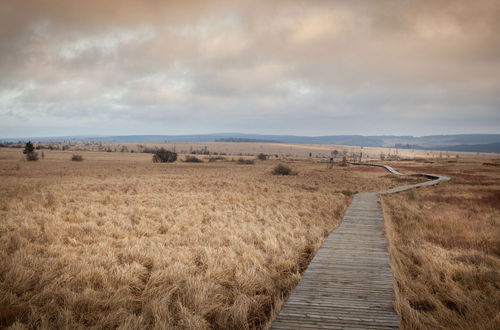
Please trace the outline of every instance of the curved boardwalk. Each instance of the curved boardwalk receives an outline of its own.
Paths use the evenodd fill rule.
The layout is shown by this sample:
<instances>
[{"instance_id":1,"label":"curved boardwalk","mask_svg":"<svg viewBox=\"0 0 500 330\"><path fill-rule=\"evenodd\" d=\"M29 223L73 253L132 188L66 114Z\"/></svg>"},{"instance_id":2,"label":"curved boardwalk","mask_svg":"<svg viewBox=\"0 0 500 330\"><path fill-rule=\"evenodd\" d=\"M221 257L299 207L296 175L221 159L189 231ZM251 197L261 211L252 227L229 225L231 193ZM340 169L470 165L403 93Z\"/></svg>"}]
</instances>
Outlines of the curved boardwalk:
<instances>
[{"instance_id":1,"label":"curved boardwalk","mask_svg":"<svg viewBox=\"0 0 500 330\"><path fill-rule=\"evenodd\" d=\"M304 273L301 280L291 295L273 324L271 329L398 329L398 317L392 307L394 297L389 257L386 247L387 243L383 233L383 218L379 200L379 194L393 193L426 185L432 185L450 179L443 176L428 174L418 174L435 180L417 184L398 187L376 193L360 193L355 195L351 204L344 214L341 225L329 235ZM375 164L353 163L355 165L381 166L393 174L403 175L389 166Z\"/></svg>"}]
</instances>

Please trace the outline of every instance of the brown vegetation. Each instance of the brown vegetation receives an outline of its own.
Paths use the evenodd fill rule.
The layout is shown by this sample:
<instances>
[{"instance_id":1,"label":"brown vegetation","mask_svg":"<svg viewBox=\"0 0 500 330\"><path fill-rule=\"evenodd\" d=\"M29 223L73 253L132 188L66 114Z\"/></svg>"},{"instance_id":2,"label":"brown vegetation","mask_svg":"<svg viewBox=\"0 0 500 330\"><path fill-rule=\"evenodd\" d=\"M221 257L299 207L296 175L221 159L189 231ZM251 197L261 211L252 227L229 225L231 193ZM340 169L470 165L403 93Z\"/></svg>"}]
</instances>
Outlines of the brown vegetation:
<instances>
[{"instance_id":1,"label":"brown vegetation","mask_svg":"<svg viewBox=\"0 0 500 330\"><path fill-rule=\"evenodd\" d=\"M237 160L237 164L244 165L251 165L255 164L255 161L251 159L248 159L240 158Z\"/></svg>"},{"instance_id":2,"label":"brown vegetation","mask_svg":"<svg viewBox=\"0 0 500 330\"><path fill-rule=\"evenodd\" d=\"M173 163L168 166L151 162L151 155L135 153L81 152L86 161L67 165L71 152L45 150L44 162L23 162L20 149L0 149L0 327L18 326L49 328L115 327L136 328L154 327L177 328L260 328L265 326L277 311L327 234L337 225L353 191L377 191L396 184L382 172L348 171L344 168L326 169L323 164L305 161L293 162L299 174L291 177L274 176L270 173L277 161L258 162L253 166L239 166L233 162Z\"/></svg>"},{"instance_id":3,"label":"brown vegetation","mask_svg":"<svg viewBox=\"0 0 500 330\"><path fill-rule=\"evenodd\" d=\"M195 156L191 156L189 155L185 157L184 162L193 163L202 163L203 161L202 159Z\"/></svg>"},{"instance_id":4,"label":"brown vegetation","mask_svg":"<svg viewBox=\"0 0 500 330\"><path fill-rule=\"evenodd\" d=\"M83 161L83 156L77 154L73 154L75 155L72 155L71 160L74 161Z\"/></svg>"},{"instance_id":5,"label":"brown vegetation","mask_svg":"<svg viewBox=\"0 0 500 330\"><path fill-rule=\"evenodd\" d=\"M277 164L273 169L272 174L275 175L296 175L299 174L290 167L282 164Z\"/></svg>"},{"instance_id":6,"label":"brown vegetation","mask_svg":"<svg viewBox=\"0 0 500 330\"><path fill-rule=\"evenodd\" d=\"M480 162L460 161L452 164L441 162L437 162L427 167L411 163L400 163L395 167L411 172L441 173L453 177L452 181L430 188L423 188L399 194L384 196L383 205L386 221L386 231L389 238L396 292L396 309L400 317L402 329L497 329L500 321L498 312L500 308L500 169L482 167Z\"/></svg>"}]
</instances>

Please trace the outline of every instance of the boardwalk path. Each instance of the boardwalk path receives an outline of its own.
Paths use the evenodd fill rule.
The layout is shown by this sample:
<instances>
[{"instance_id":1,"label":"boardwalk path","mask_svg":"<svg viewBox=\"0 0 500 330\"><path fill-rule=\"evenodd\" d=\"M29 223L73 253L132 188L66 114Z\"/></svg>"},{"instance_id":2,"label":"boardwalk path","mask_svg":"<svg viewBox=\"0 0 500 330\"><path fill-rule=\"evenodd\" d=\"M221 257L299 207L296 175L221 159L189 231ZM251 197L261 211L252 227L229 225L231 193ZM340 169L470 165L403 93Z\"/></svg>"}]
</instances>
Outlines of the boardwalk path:
<instances>
[{"instance_id":1,"label":"boardwalk path","mask_svg":"<svg viewBox=\"0 0 500 330\"><path fill-rule=\"evenodd\" d=\"M271 329L398 329L398 318L391 305L394 300L392 277L389 261L389 255L386 248L387 242L382 234L383 218L379 200L379 194L394 193L422 186L433 185L450 179L447 177L430 174L418 174L434 180L412 185L408 185L374 193L360 193L355 195L351 204L344 214L341 225L329 235L304 273L301 280L291 295L273 324ZM395 175L403 175L389 166L375 164L353 163L355 165L381 166Z\"/></svg>"}]
</instances>

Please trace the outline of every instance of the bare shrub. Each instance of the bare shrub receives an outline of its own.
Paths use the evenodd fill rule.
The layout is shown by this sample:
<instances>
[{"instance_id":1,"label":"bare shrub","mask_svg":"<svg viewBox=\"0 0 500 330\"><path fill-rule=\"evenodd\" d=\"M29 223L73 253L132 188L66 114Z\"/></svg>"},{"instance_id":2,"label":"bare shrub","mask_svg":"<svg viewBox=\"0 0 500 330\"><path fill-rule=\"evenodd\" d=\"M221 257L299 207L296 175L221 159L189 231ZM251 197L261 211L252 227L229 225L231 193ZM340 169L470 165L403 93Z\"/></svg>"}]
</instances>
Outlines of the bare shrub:
<instances>
[{"instance_id":1,"label":"bare shrub","mask_svg":"<svg viewBox=\"0 0 500 330\"><path fill-rule=\"evenodd\" d=\"M266 160L268 159L268 155L264 154L265 153L261 153L257 155L257 159L262 160Z\"/></svg>"},{"instance_id":2,"label":"bare shrub","mask_svg":"<svg viewBox=\"0 0 500 330\"><path fill-rule=\"evenodd\" d=\"M161 148L159 149L154 151L154 153L152 159L155 163L159 162L163 163L168 162L175 162L177 159L177 153Z\"/></svg>"},{"instance_id":3,"label":"bare shrub","mask_svg":"<svg viewBox=\"0 0 500 330\"><path fill-rule=\"evenodd\" d=\"M72 161L83 161L83 157L82 156L78 154L74 154L71 158Z\"/></svg>"},{"instance_id":4,"label":"bare shrub","mask_svg":"<svg viewBox=\"0 0 500 330\"><path fill-rule=\"evenodd\" d=\"M272 172L273 175L295 175L299 174L297 172L292 170L291 168L287 166L282 164L279 164L275 166Z\"/></svg>"},{"instance_id":5,"label":"bare shrub","mask_svg":"<svg viewBox=\"0 0 500 330\"><path fill-rule=\"evenodd\" d=\"M38 161L39 157L38 158L38 153L36 152L31 152L26 154L26 159L29 161Z\"/></svg>"},{"instance_id":6,"label":"bare shrub","mask_svg":"<svg viewBox=\"0 0 500 330\"><path fill-rule=\"evenodd\" d=\"M184 162L195 163L202 163L203 161L203 160L195 156L186 156Z\"/></svg>"},{"instance_id":7,"label":"bare shrub","mask_svg":"<svg viewBox=\"0 0 500 330\"><path fill-rule=\"evenodd\" d=\"M226 159L226 158L221 156L218 156L214 157L210 157L208 158L208 162L215 162L220 160L221 161Z\"/></svg>"},{"instance_id":8,"label":"bare shrub","mask_svg":"<svg viewBox=\"0 0 500 330\"><path fill-rule=\"evenodd\" d=\"M237 164L244 165L250 165L255 164L255 161L250 159L246 159L240 158L237 160Z\"/></svg>"}]
</instances>

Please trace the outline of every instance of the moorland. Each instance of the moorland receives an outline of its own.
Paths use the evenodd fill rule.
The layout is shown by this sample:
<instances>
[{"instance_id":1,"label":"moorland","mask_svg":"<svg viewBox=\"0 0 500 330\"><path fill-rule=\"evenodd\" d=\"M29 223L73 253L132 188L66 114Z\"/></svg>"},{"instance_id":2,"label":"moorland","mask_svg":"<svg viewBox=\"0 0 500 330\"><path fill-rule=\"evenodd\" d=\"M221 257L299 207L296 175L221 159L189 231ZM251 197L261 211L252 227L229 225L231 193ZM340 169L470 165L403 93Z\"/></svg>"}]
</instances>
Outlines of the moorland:
<instances>
[{"instance_id":1,"label":"moorland","mask_svg":"<svg viewBox=\"0 0 500 330\"><path fill-rule=\"evenodd\" d=\"M307 156L316 149L303 148L302 158L279 150L278 155L262 161L250 155L264 151L257 143L249 150L230 155L230 148L242 148L227 142L228 149L217 156L199 155L200 163L185 162L187 155L181 153L176 163L153 163L149 153L79 151L83 161L72 161L75 150L43 150L44 157L34 163L25 161L20 148L0 148L0 327L26 327L65 328L105 327L228 328L264 328L268 327L326 236L339 225L343 213L356 191L381 191L416 179L396 177L379 168L360 166L336 166L329 168L316 157ZM437 158L390 161L391 165L406 173L435 172L453 177L451 182L383 197L383 206L396 294L395 306L403 328L457 328L462 325L492 329L498 317L500 265L500 169L494 160L435 156ZM272 170L278 164L289 166L295 173L289 176L273 175Z\"/></svg>"}]
</instances>

